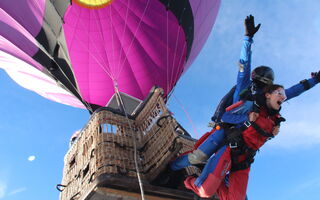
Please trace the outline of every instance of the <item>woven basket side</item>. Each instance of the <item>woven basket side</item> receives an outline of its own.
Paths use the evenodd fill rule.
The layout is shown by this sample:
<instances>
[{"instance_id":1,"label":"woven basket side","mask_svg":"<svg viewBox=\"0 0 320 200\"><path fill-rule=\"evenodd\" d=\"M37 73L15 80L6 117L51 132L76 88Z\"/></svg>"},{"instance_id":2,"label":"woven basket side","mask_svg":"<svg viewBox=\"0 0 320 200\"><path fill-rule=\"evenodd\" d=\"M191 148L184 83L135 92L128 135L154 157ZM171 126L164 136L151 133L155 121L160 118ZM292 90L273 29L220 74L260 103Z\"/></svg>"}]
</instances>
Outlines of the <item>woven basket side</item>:
<instances>
[{"instance_id":1,"label":"woven basket side","mask_svg":"<svg viewBox=\"0 0 320 200\"><path fill-rule=\"evenodd\" d=\"M108 110L102 110L98 113L94 113L90 120L81 132L77 142L73 144L65 156L62 184L67 185L61 194L61 200L66 200L82 198L95 187L97 177L105 174L116 175L120 174L129 177L137 178L134 159L134 141L136 142L137 148L136 152L137 154L139 169L143 181L152 181L166 166L173 157L188 150L192 149L194 142L185 138L180 137L176 131L177 123L175 119L170 115L168 110L162 97L162 89L156 89L154 93L135 119L128 119L121 115L113 113ZM190 168L188 173L193 175L194 169Z\"/></svg>"}]
</instances>

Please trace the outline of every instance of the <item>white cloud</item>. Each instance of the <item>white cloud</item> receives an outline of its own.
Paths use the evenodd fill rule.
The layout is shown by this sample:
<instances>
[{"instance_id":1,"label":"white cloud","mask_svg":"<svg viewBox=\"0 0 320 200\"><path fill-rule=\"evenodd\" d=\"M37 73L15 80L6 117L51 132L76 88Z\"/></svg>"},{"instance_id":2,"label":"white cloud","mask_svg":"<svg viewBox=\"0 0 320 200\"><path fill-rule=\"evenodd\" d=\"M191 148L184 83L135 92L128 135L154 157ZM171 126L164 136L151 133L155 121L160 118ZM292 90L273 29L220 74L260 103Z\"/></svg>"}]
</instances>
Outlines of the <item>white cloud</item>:
<instances>
[{"instance_id":1,"label":"white cloud","mask_svg":"<svg viewBox=\"0 0 320 200\"><path fill-rule=\"evenodd\" d=\"M320 144L320 125L307 122L308 121L296 121L292 122L287 122L285 125L284 124L280 133L271 144L279 147L290 148L295 148L300 147L298 148L308 147Z\"/></svg>"},{"instance_id":2,"label":"white cloud","mask_svg":"<svg viewBox=\"0 0 320 200\"><path fill-rule=\"evenodd\" d=\"M307 148L315 146L320 144L320 122L319 118L320 108L320 103L318 103L312 99L312 94L306 95L300 97L296 100L292 100L292 103L288 104L284 104L283 116L288 120L282 124L281 130L279 134L270 144L271 146L275 146L283 148L291 149L299 147L300 148Z\"/></svg>"},{"instance_id":3,"label":"white cloud","mask_svg":"<svg viewBox=\"0 0 320 200\"><path fill-rule=\"evenodd\" d=\"M5 197L6 193L7 187L6 183L0 181L0 199L3 199Z\"/></svg>"},{"instance_id":4,"label":"white cloud","mask_svg":"<svg viewBox=\"0 0 320 200\"><path fill-rule=\"evenodd\" d=\"M308 177L303 180L298 184L288 189L287 191L283 192L283 197L282 195L280 199L304 199L305 197L305 193L309 193L312 197L312 195L317 196L317 194L313 192L319 191L320 187L320 177L316 177L312 178ZM316 198L307 198L310 199L318 199L318 197Z\"/></svg>"},{"instance_id":5,"label":"white cloud","mask_svg":"<svg viewBox=\"0 0 320 200\"><path fill-rule=\"evenodd\" d=\"M37 158L33 155L28 157L28 161L32 162L33 161Z\"/></svg>"},{"instance_id":6,"label":"white cloud","mask_svg":"<svg viewBox=\"0 0 320 200\"><path fill-rule=\"evenodd\" d=\"M28 189L24 187L20 188L19 188L12 191L8 193L8 196L14 195L25 191Z\"/></svg>"},{"instance_id":7,"label":"white cloud","mask_svg":"<svg viewBox=\"0 0 320 200\"><path fill-rule=\"evenodd\" d=\"M318 177L311 180L307 180L306 182L304 182L297 186L297 189L300 191L305 191L306 189L315 188L320 188L320 178Z\"/></svg>"}]
</instances>

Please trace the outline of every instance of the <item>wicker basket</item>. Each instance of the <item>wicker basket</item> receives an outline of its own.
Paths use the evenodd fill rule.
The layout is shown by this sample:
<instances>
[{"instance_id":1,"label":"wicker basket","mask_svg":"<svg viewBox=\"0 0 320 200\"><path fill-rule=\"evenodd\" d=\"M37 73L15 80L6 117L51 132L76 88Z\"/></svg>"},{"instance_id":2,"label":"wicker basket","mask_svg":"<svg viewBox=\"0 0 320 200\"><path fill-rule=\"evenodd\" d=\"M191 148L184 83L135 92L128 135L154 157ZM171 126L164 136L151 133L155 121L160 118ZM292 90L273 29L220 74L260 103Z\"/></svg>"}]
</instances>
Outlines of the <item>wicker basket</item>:
<instances>
[{"instance_id":1,"label":"wicker basket","mask_svg":"<svg viewBox=\"0 0 320 200\"><path fill-rule=\"evenodd\" d=\"M65 156L62 185L65 186L60 196L60 200L65 200L86 199L86 196L98 185L97 178L102 175L119 175L130 178L136 178L137 176L134 159L135 153L137 154L139 169L143 183L149 183L165 168L169 161L178 154L186 151L192 149L195 140L185 137L181 137L181 134L176 131L179 125L169 112L162 97L162 89L156 88L152 93L147 101L145 101L139 113L132 117L128 118L107 108L101 109L93 114L91 118L80 134L77 140L71 147ZM188 174L195 174L194 168L188 168Z\"/></svg>"}]
</instances>

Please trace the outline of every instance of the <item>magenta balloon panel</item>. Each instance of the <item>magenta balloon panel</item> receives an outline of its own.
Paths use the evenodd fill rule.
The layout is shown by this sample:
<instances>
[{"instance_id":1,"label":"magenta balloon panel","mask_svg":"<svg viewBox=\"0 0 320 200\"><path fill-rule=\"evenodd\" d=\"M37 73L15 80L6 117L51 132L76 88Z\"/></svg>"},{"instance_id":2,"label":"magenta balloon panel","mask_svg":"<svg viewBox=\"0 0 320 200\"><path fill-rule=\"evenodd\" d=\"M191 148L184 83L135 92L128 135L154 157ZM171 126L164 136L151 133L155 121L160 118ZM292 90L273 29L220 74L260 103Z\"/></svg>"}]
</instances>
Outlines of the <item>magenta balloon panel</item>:
<instances>
[{"instance_id":1,"label":"magenta balloon panel","mask_svg":"<svg viewBox=\"0 0 320 200\"><path fill-rule=\"evenodd\" d=\"M114 0L108 5L102 8L91 9L83 7L74 2L59 0L55 1L43 0L20 0L18 4L12 4L12 0L0 0L0 67L6 70L15 81L26 88L32 90L49 99L69 105L93 110L101 106L105 106L117 90L142 100L148 95L151 88L156 85L164 89L165 97L169 94L181 76L193 62L210 34L220 6L220 0Z\"/></svg>"}]
</instances>

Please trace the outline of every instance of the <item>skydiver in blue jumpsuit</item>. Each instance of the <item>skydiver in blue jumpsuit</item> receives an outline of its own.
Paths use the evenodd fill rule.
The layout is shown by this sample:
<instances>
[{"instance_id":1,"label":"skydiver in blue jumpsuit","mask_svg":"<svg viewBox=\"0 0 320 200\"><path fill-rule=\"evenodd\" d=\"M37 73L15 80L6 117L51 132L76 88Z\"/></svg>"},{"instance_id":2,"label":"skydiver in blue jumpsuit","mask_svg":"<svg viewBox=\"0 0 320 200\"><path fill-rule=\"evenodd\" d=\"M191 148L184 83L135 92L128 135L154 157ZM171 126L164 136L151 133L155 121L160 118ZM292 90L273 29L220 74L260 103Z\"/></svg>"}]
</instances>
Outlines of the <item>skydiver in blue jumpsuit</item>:
<instances>
[{"instance_id":1,"label":"skydiver in blue jumpsuit","mask_svg":"<svg viewBox=\"0 0 320 200\"><path fill-rule=\"evenodd\" d=\"M253 37L260 27L260 23L255 27L254 17L251 15L246 17L245 22L245 35L241 51L239 63L239 70L237 78L237 83L220 102L212 119L217 124L221 121L221 117L227 107L239 101L241 97L245 98L249 98L256 93L261 94L264 87L273 83L274 77L273 71L270 67L262 66L255 68L251 74L251 79L250 81L251 63L251 46L253 42ZM206 139L197 149L190 153L179 157L170 164L171 170L176 171L188 166L205 163L210 156L217 151L217 149L225 137L223 127L222 129L217 130ZM285 90L285 94L287 97L286 101L297 96L316 85L320 80L320 71L312 74L312 78L306 79L295 85Z\"/></svg>"}]
</instances>

